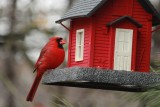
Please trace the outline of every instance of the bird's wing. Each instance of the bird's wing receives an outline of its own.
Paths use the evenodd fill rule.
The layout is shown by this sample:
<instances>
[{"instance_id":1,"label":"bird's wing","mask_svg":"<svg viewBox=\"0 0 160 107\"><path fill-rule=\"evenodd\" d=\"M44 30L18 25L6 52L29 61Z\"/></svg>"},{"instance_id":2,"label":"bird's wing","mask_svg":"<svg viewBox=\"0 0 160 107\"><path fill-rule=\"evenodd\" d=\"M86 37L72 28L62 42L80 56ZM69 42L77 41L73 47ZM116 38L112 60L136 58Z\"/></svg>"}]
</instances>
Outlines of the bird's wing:
<instances>
[{"instance_id":1,"label":"bird's wing","mask_svg":"<svg viewBox=\"0 0 160 107\"><path fill-rule=\"evenodd\" d=\"M35 69L34 72L37 70L41 63L41 60L45 53L46 53L48 45L50 44L48 42L43 48L40 53L40 55L35 65Z\"/></svg>"}]
</instances>

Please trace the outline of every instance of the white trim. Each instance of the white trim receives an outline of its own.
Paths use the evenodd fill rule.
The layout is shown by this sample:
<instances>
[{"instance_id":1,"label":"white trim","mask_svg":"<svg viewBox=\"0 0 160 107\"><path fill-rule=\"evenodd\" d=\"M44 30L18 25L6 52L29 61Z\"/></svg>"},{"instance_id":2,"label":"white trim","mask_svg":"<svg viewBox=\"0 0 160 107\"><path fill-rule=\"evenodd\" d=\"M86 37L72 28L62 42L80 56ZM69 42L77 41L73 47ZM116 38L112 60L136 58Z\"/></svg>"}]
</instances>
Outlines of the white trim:
<instances>
[{"instance_id":1,"label":"white trim","mask_svg":"<svg viewBox=\"0 0 160 107\"><path fill-rule=\"evenodd\" d=\"M84 29L80 29L76 31L76 43L75 56L75 61L83 61L84 51Z\"/></svg>"},{"instance_id":2,"label":"white trim","mask_svg":"<svg viewBox=\"0 0 160 107\"><path fill-rule=\"evenodd\" d=\"M115 50L114 59L114 70L122 70L131 71L131 66L132 56L132 52L133 36L133 29L126 29L116 28L115 43L115 48L114 52Z\"/></svg>"}]
</instances>

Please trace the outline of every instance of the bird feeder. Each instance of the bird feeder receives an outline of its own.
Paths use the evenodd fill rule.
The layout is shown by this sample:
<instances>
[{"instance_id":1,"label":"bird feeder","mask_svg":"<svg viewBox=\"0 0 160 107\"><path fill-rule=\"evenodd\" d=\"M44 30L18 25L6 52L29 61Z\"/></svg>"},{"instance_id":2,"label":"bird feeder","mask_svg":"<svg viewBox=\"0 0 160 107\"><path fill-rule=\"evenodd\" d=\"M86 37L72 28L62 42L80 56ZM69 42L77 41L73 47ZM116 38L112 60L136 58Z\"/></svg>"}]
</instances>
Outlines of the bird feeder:
<instances>
[{"instance_id":1,"label":"bird feeder","mask_svg":"<svg viewBox=\"0 0 160 107\"><path fill-rule=\"evenodd\" d=\"M55 21L65 27L69 32L68 68L54 70L44 76L43 83L48 84L64 86L69 86L87 88L91 88L123 91L138 92L146 91L151 88L157 86L160 81L160 74L150 73L150 57L151 43L152 27L156 26L160 24L160 15L154 7L149 0L81 0L74 4L72 8L68 10L60 20ZM70 19L70 29L61 23L67 20Z\"/></svg>"}]
</instances>

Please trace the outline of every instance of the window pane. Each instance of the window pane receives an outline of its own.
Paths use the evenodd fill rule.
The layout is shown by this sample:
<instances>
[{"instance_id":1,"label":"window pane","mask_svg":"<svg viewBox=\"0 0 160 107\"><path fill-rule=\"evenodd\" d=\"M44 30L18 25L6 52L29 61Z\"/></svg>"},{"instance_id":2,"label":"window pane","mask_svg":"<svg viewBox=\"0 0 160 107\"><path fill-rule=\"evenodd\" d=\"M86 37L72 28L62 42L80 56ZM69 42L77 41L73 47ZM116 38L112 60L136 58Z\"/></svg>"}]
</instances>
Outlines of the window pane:
<instances>
[{"instance_id":1,"label":"window pane","mask_svg":"<svg viewBox=\"0 0 160 107\"><path fill-rule=\"evenodd\" d=\"M78 57L81 58L81 54L82 50L81 51L81 46L79 46L79 48L78 46L79 51L78 55L79 53Z\"/></svg>"},{"instance_id":2,"label":"window pane","mask_svg":"<svg viewBox=\"0 0 160 107\"><path fill-rule=\"evenodd\" d=\"M75 52L76 50L75 55L75 61L82 61L83 59L83 55L84 51L83 53L84 49L83 50L84 46L84 29L79 29L81 30L77 30L76 35L76 48Z\"/></svg>"},{"instance_id":3,"label":"window pane","mask_svg":"<svg viewBox=\"0 0 160 107\"><path fill-rule=\"evenodd\" d=\"M82 41L82 32L79 32L79 45L81 45Z\"/></svg>"}]
</instances>

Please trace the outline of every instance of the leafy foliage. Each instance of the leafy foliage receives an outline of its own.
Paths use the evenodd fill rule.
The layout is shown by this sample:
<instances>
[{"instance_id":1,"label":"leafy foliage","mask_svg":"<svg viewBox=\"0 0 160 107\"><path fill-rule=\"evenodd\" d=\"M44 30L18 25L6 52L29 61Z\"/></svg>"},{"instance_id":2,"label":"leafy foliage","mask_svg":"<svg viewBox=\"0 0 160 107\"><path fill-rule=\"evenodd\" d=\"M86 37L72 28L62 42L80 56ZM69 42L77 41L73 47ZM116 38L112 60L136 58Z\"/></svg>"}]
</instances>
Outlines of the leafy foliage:
<instances>
[{"instance_id":1,"label":"leafy foliage","mask_svg":"<svg viewBox=\"0 0 160 107\"><path fill-rule=\"evenodd\" d=\"M61 98L57 96L53 96L52 104L55 105L52 107L74 107L69 101L63 98Z\"/></svg>"}]
</instances>

